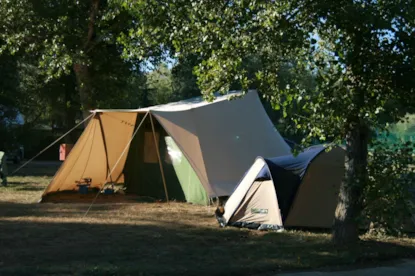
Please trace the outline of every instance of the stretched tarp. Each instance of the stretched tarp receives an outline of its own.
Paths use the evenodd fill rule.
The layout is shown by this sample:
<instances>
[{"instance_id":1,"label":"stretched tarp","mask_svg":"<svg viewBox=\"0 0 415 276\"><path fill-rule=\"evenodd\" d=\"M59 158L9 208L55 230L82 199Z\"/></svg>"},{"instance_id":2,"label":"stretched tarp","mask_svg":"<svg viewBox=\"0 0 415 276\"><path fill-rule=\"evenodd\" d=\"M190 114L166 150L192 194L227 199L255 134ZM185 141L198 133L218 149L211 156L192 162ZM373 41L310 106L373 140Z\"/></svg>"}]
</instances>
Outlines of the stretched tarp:
<instances>
[{"instance_id":1,"label":"stretched tarp","mask_svg":"<svg viewBox=\"0 0 415 276\"><path fill-rule=\"evenodd\" d=\"M173 104L150 110L155 117L175 141L194 169L206 191L210 197L221 196L229 196L254 158L259 155L267 155L278 156L290 154L291 150L274 126L265 111L256 92L251 90L242 98L232 99L220 97L213 103L201 103L194 100L191 102L192 108L187 105ZM240 94L231 94L235 96Z\"/></svg>"}]
</instances>

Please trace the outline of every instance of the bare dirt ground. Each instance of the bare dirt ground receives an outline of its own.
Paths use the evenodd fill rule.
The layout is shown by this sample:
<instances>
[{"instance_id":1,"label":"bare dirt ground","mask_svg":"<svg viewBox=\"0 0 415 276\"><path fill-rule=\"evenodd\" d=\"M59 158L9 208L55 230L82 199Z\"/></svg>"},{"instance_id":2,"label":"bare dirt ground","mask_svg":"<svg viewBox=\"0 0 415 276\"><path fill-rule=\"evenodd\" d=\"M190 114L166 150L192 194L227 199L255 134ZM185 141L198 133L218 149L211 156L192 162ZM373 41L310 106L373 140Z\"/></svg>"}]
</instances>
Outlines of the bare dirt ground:
<instances>
[{"instance_id":1,"label":"bare dirt ground","mask_svg":"<svg viewBox=\"0 0 415 276\"><path fill-rule=\"evenodd\" d=\"M386 238L379 240L366 237L356 246L339 248L332 245L328 234L297 231L289 231L281 233L252 231L234 228L219 228L214 217L214 207L198 206L185 203L129 203L95 204L87 216L84 216L89 204L70 204L36 203L45 188L51 179L59 164L53 164L37 162L20 172L19 176L9 177L9 187L0 187L0 275L214 275L232 275L273 274L283 271L294 271L319 268L375 264L397 259L415 257L415 240L411 238Z\"/></svg>"}]
</instances>

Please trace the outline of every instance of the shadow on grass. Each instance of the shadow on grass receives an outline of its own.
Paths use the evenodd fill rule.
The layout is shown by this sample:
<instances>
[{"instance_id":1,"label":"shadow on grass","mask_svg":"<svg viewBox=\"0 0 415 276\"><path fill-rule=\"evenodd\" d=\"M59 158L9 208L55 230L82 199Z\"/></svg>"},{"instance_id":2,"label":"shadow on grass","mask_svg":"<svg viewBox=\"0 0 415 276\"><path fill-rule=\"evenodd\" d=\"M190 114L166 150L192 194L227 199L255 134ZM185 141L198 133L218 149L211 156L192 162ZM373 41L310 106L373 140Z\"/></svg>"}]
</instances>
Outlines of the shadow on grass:
<instances>
[{"instance_id":1,"label":"shadow on grass","mask_svg":"<svg viewBox=\"0 0 415 276\"><path fill-rule=\"evenodd\" d=\"M21 191L43 191L45 188L42 186L35 184L32 182L25 182L9 181L8 183L8 187L14 189L12 190Z\"/></svg>"},{"instance_id":2,"label":"shadow on grass","mask_svg":"<svg viewBox=\"0 0 415 276\"><path fill-rule=\"evenodd\" d=\"M31 217L35 217L44 218L51 217L59 219L59 217L82 217L88 209L89 204L76 204L64 205L48 203L49 204L26 204L10 202L0 202L0 220L3 218ZM101 212L110 211L114 211L122 207L121 205L99 205L95 204L92 209L91 208L92 212L98 210Z\"/></svg>"},{"instance_id":3,"label":"shadow on grass","mask_svg":"<svg viewBox=\"0 0 415 276\"><path fill-rule=\"evenodd\" d=\"M46 274L73 275L232 275L248 275L267 272L277 272L283 270L298 270L330 266L349 265L415 256L414 248L410 246L371 241L364 241L353 247L337 248L330 243L327 235L292 233L262 233L234 228L221 229L214 227L193 226L179 222L163 221L156 216L145 217L136 222L126 219L124 223L109 223L85 220L76 222L64 222L55 214L55 219L42 222L41 220L32 221L21 218L16 219L15 215L27 216L48 217L48 211L53 213L59 210L51 210L55 205L41 205L2 203L0 207L0 275L42 275ZM72 206L73 213L80 213L85 206ZM99 206L99 208L114 208L114 206ZM193 214L194 220L203 219Z\"/></svg>"}]
</instances>

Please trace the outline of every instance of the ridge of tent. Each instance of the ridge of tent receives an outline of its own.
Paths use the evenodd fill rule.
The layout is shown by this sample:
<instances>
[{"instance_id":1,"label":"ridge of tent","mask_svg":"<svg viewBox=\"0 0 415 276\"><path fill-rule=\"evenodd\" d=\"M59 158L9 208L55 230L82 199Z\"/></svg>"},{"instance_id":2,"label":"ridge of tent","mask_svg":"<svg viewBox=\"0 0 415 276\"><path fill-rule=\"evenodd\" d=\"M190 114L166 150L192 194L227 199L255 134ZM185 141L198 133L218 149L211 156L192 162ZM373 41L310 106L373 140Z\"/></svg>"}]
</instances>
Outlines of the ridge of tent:
<instances>
[{"instance_id":1,"label":"ridge of tent","mask_svg":"<svg viewBox=\"0 0 415 276\"><path fill-rule=\"evenodd\" d=\"M144 113L150 111L180 111L187 110L204 106L220 102L226 100L230 99L233 97L241 96L245 93L236 90L232 90L224 94L218 93L218 92L214 94L216 98L210 102L206 101L202 96L195 97L184 100L169 103L140 108L134 109L98 109L92 110L89 112L131 112ZM248 93L252 92L257 90L248 90L247 94Z\"/></svg>"}]
</instances>

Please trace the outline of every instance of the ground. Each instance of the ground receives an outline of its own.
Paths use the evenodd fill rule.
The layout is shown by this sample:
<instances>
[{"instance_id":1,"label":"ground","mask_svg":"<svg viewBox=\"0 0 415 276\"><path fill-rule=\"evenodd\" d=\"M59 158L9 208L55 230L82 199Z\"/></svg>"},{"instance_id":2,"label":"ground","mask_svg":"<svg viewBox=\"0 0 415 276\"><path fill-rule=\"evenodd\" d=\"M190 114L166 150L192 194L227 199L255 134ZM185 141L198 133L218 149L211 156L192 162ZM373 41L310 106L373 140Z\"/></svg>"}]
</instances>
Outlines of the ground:
<instances>
[{"instance_id":1,"label":"ground","mask_svg":"<svg viewBox=\"0 0 415 276\"><path fill-rule=\"evenodd\" d=\"M392 265L387 266L383 266L364 268L350 270L336 271L313 271L309 272L287 273L277 274L283 276L387 276L391 275L408 276L413 276L415 271L415 260L403 260L402 262L396 263Z\"/></svg>"},{"instance_id":2,"label":"ground","mask_svg":"<svg viewBox=\"0 0 415 276\"><path fill-rule=\"evenodd\" d=\"M364 236L358 245L351 247L336 247L330 243L330 236L325 233L316 233L300 231L290 231L282 233L253 231L234 228L219 228L213 214L214 207L199 206L183 203L159 203L95 204L85 217L89 204L67 204L37 203L44 188L48 184L59 164L36 163L19 172L19 176L9 177L9 187L0 187L0 275L152 275L156 274L183 275L274 275L280 272L300 271L317 268L327 270L365 265L376 265L398 259L415 257L415 238L386 238L379 240Z\"/></svg>"}]
</instances>

